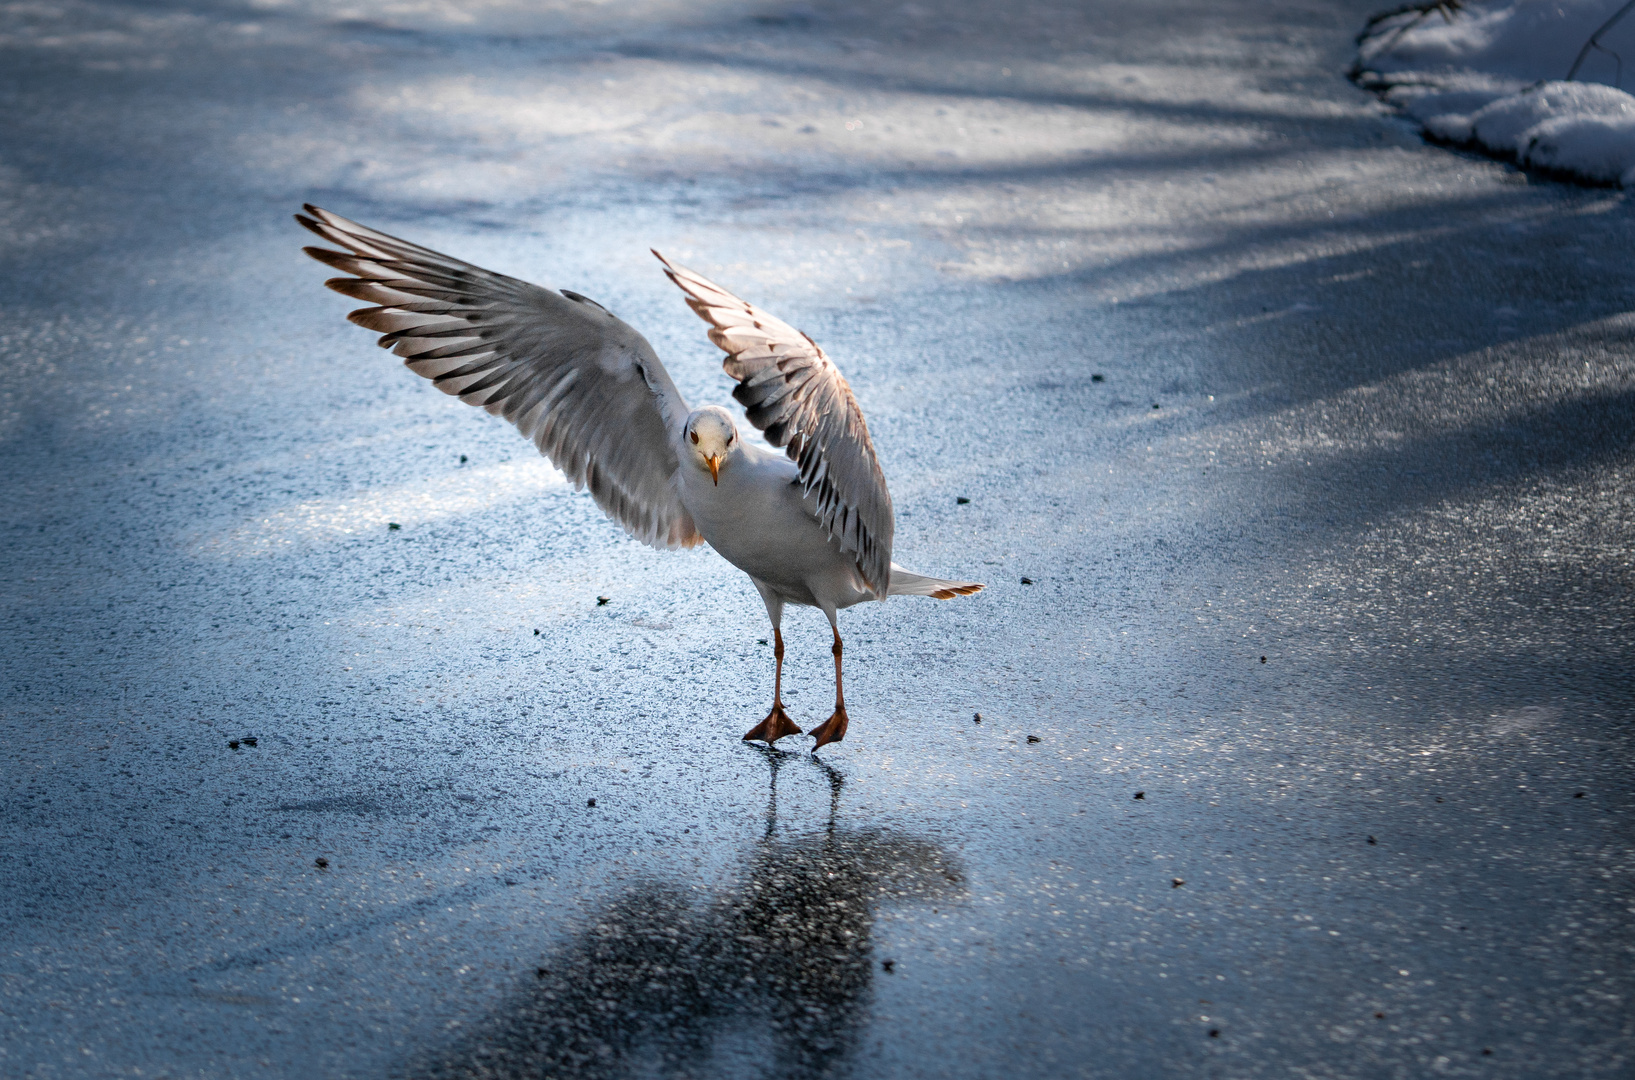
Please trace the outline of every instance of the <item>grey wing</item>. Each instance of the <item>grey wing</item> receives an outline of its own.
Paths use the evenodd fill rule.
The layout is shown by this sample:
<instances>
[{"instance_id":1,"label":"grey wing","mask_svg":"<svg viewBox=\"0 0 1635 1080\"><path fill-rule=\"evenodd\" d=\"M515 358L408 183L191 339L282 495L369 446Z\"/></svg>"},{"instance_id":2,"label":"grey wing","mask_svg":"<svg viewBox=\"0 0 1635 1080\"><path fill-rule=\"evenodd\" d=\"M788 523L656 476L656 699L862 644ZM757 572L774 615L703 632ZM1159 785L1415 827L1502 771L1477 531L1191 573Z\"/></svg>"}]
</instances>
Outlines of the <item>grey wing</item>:
<instances>
[{"instance_id":1,"label":"grey wing","mask_svg":"<svg viewBox=\"0 0 1635 1080\"><path fill-rule=\"evenodd\" d=\"M712 326L707 336L728 354L723 369L739 383L732 395L745 407L748 420L797 464L804 491L816 501L820 521L845 550L856 553L858 570L875 597L885 599L889 587L894 520L891 499L860 409L848 383L820 348L805 334L656 253L671 280L685 292L688 305Z\"/></svg>"},{"instance_id":2,"label":"grey wing","mask_svg":"<svg viewBox=\"0 0 1635 1080\"><path fill-rule=\"evenodd\" d=\"M473 265L365 227L308 204L296 220L345 252L307 246L305 253L351 276L327 280L328 288L377 305L349 313L351 322L382 333L379 345L392 348L410 370L431 380L439 389L511 422L579 487L589 489L599 506L631 535L658 548L692 547L703 540L678 496L676 441L690 410L647 341L632 328L578 293L556 292Z\"/></svg>"}]
</instances>

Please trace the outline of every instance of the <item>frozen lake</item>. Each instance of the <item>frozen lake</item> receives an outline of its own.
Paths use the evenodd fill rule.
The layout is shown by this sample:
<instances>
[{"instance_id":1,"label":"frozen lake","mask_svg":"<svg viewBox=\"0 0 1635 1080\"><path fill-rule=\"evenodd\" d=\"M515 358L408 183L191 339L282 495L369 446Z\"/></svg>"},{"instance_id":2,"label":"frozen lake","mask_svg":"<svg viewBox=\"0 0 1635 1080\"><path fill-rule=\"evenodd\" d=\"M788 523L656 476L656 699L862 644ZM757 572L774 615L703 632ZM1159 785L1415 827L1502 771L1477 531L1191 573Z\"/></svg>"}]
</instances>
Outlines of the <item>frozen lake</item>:
<instances>
[{"instance_id":1,"label":"frozen lake","mask_svg":"<svg viewBox=\"0 0 1635 1080\"><path fill-rule=\"evenodd\" d=\"M1342 74L1371 3L916 3L38 2L0 5L0 447L0 670L0 1076L77 1077L1626 1077L1635 1066L1635 636L1635 218L1622 191L1565 186L1429 145ZM498 270L590 295L648 335L691 403L730 402L717 351L647 251L654 246L811 333L852 381L893 489L900 563L990 587L957 603L900 598L843 612L851 733L817 757L738 741L766 709L773 671L762 604L746 578L708 550L661 554L627 539L505 424L437 393L350 325L290 216L304 200ZM786 701L805 728L829 713L833 668L821 615L786 614Z\"/></svg>"}]
</instances>

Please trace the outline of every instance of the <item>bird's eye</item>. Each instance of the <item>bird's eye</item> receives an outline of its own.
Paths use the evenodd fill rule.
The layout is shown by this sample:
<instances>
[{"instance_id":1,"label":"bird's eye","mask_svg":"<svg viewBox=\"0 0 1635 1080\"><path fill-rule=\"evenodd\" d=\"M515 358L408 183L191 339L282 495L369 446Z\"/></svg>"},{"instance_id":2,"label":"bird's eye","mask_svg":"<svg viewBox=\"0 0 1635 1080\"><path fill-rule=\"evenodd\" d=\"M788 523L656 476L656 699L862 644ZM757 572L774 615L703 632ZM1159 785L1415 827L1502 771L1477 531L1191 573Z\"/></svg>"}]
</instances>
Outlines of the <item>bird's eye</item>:
<instances>
[{"instance_id":1,"label":"bird's eye","mask_svg":"<svg viewBox=\"0 0 1635 1080\"><path fill-rule=\"evenodd\" d=\"M696 445L699 441L699 437L696 431L690 432L691 441Z\"/></svg>"},{"instance_id":2,"label":"bird's eye","mask_svg":"<svg viewBox=\"0 0 1635 1080\"><path fill-rule=\"evenodd\" d=\"M735 434L731 434L726 441L727 445L731 445L735 438Z\"/></svg>"}]
</instances>

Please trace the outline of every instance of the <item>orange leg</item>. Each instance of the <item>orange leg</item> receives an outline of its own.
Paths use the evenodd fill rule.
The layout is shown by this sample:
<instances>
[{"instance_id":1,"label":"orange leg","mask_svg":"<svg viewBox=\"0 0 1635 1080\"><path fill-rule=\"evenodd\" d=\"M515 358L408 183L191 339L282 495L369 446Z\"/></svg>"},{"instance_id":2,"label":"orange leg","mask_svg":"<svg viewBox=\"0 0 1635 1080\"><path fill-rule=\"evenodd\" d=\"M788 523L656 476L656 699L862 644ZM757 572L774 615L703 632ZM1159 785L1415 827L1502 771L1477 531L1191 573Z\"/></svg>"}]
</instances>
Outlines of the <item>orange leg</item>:
<instances>
[{"instance_id":1,"label":"orange leg","mask_svg":"<svg viewBox=\"0 0 1635 1080\"><path fill-rule=\"evenodd\" d=\"M832 653L834 657L836 674L836 698L835 709L831 717L809 733L816 739L813 751L829 743L842 741L847 730L848 718L844 705L842 679L842 642L837 628L833 628L834 638Z\"/></svg>"},{"instance_id":2,"label":"orange leg","mask_svg":"<svg viewBox=\"0 0 1635 1080\"><path fill-rule=\"evenodd\" d=\"M792 721L781 703L781 671L784 655L784 646L781 635L781 629L774 627L774 652L776 663L774 703L767 717L742 737L744 741L761 740L772 746L779 738L801 733L801 729Z\"/></svg>"}]
</instances>

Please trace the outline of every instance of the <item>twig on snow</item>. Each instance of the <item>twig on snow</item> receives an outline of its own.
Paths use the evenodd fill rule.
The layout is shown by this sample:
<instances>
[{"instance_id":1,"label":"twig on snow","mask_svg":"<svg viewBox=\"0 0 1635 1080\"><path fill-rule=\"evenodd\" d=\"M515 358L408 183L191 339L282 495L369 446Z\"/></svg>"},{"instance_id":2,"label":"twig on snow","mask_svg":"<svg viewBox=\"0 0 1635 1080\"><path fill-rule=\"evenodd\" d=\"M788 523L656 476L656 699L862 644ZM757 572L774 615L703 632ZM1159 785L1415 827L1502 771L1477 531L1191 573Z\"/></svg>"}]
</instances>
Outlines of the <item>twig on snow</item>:
<instances>
[{"instance_id":1,"label":"twig on snow","mask_svg":"<svg viewBox=\"0 0 1635 1080\"><path fill-rule=\"evenodd\" d=\"M1630 0L1602 24L1588 39L1580 51L1566 76L1565 81L1573 81L1577 72L1591 50L1603 51L1613 56L1617 65L1614 85L1621 87L1621 55L1599 44L1599 37L1608 31L1630 11L1635 8L1635 0Z\"/></svg>"},{"instance_id":2,"label":"twig on snow","mask_svg":"<svg viewBox=\"0 0 1635 1080\"><path fill-rule=\"evenodd\" d=\"M1391 37L1381 48L1381 52L1390 51L1405 33L1418 25L1434 13L1440 13L1446 22L1451 23L1455 13L1465 9L1466 0L1419 0L1415 2L1406 3L1396 8L1377 13L1368 19L1363 30L1357 39L1359 43L1370 35L1374 27L1385 20L1411 13L1417 13L1416 17L1397 27Z\"/></svg>"}]
</instances>

